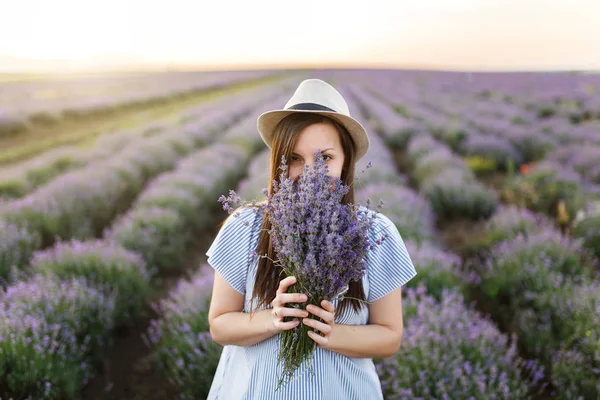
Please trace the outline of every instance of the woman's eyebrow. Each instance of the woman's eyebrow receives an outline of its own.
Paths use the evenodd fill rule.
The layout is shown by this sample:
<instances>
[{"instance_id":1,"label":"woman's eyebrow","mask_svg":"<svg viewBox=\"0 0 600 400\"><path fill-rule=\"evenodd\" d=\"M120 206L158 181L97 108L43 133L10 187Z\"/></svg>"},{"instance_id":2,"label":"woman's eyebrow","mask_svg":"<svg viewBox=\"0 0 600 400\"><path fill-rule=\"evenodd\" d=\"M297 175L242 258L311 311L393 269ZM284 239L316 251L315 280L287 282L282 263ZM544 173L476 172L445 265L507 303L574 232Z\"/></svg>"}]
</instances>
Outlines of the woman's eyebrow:
<instances>
[{"instance_id":1,"label":"woman's eyebrow","mask_svg":"<svg viewBox=\"0 0 600 400\"><path fill-rule=\"evenodd\" d=\"M329 150L334 150L334 148L328 148L323 150L320 152L325 152ZM294 152L292 152L292 155L300 155Z\"/></svg>"}]
</instances>

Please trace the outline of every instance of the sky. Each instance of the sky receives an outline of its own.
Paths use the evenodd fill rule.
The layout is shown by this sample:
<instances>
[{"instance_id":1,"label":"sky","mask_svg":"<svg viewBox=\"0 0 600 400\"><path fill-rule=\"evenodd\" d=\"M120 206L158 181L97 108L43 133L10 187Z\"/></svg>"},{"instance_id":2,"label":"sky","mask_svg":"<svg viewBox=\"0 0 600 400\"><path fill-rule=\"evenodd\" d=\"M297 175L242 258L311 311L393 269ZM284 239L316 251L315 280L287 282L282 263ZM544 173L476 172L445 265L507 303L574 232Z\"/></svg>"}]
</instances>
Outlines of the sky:
<instances>
[{"instance_id":1,"label":"sky","mask_svg":"<svg viewBox=\"0 0 600 400\"><path fill-rule=\"evenodd\" d=\"M59 69L63 70L127 68L148 68L291 67L338 66L412 68L463 70L548 70L563 69L600 70L600 0L347 0L343 1L323 0L282 1L278 0L145 0L0 0L0 72Z\"/></svg>"}]
</instances>

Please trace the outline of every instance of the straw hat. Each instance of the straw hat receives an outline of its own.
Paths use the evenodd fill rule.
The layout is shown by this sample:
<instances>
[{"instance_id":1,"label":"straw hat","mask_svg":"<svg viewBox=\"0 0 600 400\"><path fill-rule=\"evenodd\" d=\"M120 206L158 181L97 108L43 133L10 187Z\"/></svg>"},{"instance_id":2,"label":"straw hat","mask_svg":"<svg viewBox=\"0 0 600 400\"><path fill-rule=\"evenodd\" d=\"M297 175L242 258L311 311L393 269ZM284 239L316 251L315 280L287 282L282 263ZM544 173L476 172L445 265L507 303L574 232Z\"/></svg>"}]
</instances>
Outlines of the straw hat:
<instances>
[{"instance_id":1,"label":"straw hat","mask_svg":"<svg viewBox=\"0 0 600 400\"><path fill-rule=\"evenodd\" d=\"M339 92L329 84L319 79L309 79L302 81L291 98L283 109L264 112L258 117L257 126L260 136L270 149L274 130L277 124L285 117L293 113L312 113L326 116L338 122L346 128L356 145L356 160L361 159L368 150L370 141L366 130L358 121L351 117L347 103Z\"/></svg>"}]
</instances>

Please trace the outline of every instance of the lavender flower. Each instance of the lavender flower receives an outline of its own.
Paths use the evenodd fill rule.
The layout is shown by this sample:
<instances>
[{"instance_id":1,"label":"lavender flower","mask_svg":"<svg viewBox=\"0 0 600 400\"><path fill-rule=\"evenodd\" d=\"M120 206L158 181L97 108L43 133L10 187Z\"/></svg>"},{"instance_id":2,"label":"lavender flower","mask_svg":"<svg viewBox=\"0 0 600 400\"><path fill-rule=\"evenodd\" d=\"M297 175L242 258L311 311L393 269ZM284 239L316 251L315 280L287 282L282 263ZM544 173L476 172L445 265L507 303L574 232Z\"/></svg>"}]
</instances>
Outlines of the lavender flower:
<instances>
[{"instance_id":1,"label":"lavender flower","mask_svg":"<svg viewBox=\"0 0 600 400\"><path fill-rule=\"evenodd\" d=\"M586 280L592 278L594 262L588 251L583 248L580 240L564 237L558 232L554 230L529 233L527 236L520 234L512 239L498 244L493 247L486 261L480 267L481 280L483 292L492 299L510 299L508 306L513 316L520 310L533 307L534 298L543 292L554 293L565 275L575 280Z\"/></svg>"},{"instance_id":2,"label":"lavender flower","mask_svg":"<svg viewBox=\"0 0 600 400\"><path fill-rule=\"evenodd\" d=\"M12 268L15 267L19 269L23 268L29 260L35 250L40 249L40 238L37 234L30 232L26 229L0 220L0 284L3 279L8 278Z\"/></svg>"},{"instance_id":3,"label":"lavender flower","mask_svg":"<svg viewBox=\"0 0 600 400\"><path fill-rule=\"evenodd\" d=\"M523 162L529 162L541 159L550 151L556 147L556 142L552 137L536 131L529 127L525 128L512 127L503 133L504 135L523 156Z\"/></svg>"},{"instance_id":4,"label":"lavender flower","mask_svg":"<svg viewBox=\"0 0 600 400\"><path fill-rule=\"evenodd\" d=\"M463 174L462 170L453 168L444 171L424 182L421 189L424 194L430 201L433 209L437 215L449 218L464 217L475 220L488 218L494 213L498 204L498 195L492 190L487 188L477 181L470 179Z\"/></svg>"},{"instance_id":5,"label":"lavender flower","mask_svg":"<svg viewBox=\"0 0 600 400\"><path fill-rule=\"evenodd\" d=\"M403 238L420 242L435 238L435 216L428 200L409 188L390 184L380 183L378 184L370 184L356 191L356 200L361 204L365 204L367 200L377 201L387 199L394 199L388 203L386 216L398 227Z\"/></svg>"},{"instance_id":6,"label":"lavender flower","mask_svg":"<svg viewBox=\"0 0 600 400\"><path fill-rule=\"evenodd\" d=\"M350 282L360 280L365 272L367 252L385 239L386 235L372 244L368 233L376 217L376 213L370 213L368 201L366 208L351 204L345 205L341 204L342 199L349 189L339 178L334 179L327 175L328 170L321 152L317 151L315 155L318 161L312 171L307 164L303 173L297 181L288 178L286 159L282 159L279 181L273 180L274 194L267 194L267 202L257 207L257 212L265 212L273 227L270 233L277 256L276 264L281 266L287 276L295 276L297 281L289 291L305 293L308 297L308 303L319 306L323 299L332 301L345 292ZM311 356L315 347L314 341L307 336L308 326L301 324L297 332L286 331L282 332L279 360L283 365L283 372L279 385L291 379L296 369ZM229 204L241 200L232 189L227 197L221 196L219 200L230 214L233 209ZM293 340L296 332L298 340ZM381 201L377 208L383 206Z\"/></svg>"},{"instance_id":7,"label":"lavender flower","mask_svg":"<svg viewBox=\"0 0 600 400\"><path fill-rule=\"evenodd\" d=\"M586 398L597 398L600 394L600 349L598 345L600 338L600 301L598 297L600 290L599 282L576 283L567 277L561 277L554 282L555 289L537 292L531 295L534 307L519 310L519 334L524 345L547 365L553 385L556 389L556 398L563 400Z\"/></svg>"},{"instance_id":8,"label":"lavender flower","mask_svg":"<svg viewBox=\"0 0 600 400\"><path fill-rule=\"evenodd\" d=\"M493 160L495 164L505 169L510 161L519 166L523 161L523 157L506 138L488 135L470 135L462 144L461 149L461 153L468 155L478 155Z\"/></svg>"},{"instance_id":9,"label":"lavender flower","mask_svg":"<svg viewBox=\"0 0 600 400\"><path fill-rule=\"evenodd\" d=\"M542 371L535 363L521 359L518 355L515 336L509 337L501 333L491 321L482 317L464 305L463 298L454 291L444 291L440 302L425 294L424 289L408 289L404 291L407 317L402 346L396 356L375 361L385 398L405 400L419 398L454 399L491 398L511 400L517 398L527 398L533 385L543 376ZM534 378L529 380L525 372Z\"/></svg>"},{"instance_id":10,"label":"lavender flower","mask_svg":"<svg viewBox=\"0 0 600 400\"><path fill-rule=\"evenodd\" d=\"M543 231L557 231L556 226L550 218L542 214L536 214L525 208L520 208L514 205L500 205L497 211L485 224L484 228L488 246L500 241L513 239L520 234L530 234Z\"/></svg>"},{"instance_id":11,"label":"lavender flower","mask_svg":"<svg viewBox=\"0 0 600 400\"><path fill-rule=\"evenodd\" d=\"M271 149L266 148L256 156L252 160L249 165L247 177L243 178L239 183L237 192L242 198L258 200L262 200L264 197L261 192L261 184L269 179L269 174Z\"/></svg>"},{"instance_id":12,"label":"lavender flower","mask_svg":"<svg viewBox=\"0 0 600 400\"><path fill-rule=\"evenodd\" d=\"M354 186L356 191L366 185L381 183L393 184L399 186L403 186L407 184L407 178L403 175L397 173L397 165L392 154L380 137L375 136L371 138L369 148L363 159L359 160L356 164L356 170L360 172L360 176L355 176ZM378 168L369 168L369 162L374 159L378 160Z\"/></svg>"},{"instance_id":13,"label":"lavender flower","mask_svg":"<svg viewBox=\"0 0 600 400\"><path fill-rule=\"evenodd\" d=\"M149 270L155 272L179 269L183 267L185 252L190 239L189 231L186 226L186 221L183 216L175 211L155 206L134 208L115 222L111 228L103 235L106 240L113 241L122 247L142 255Z\"/></svg>"},{"instance_id":14,"label":"lavender flower","mask_svg":"<svg viewBox=\"0 0 600 400\"><path fill-rule=\"evenodd\" d=\"M58 242L54 247L35 253L31 261L32 270L48 275L55 275L62 279L67 279L73 277L85 277L91 282L102 285L107 285L117 296L115 317L119 325L133 322L140 312L145 298L149 293L150 274L141 256L122 247L111 241L94 240L87 242L74 240L67 242Z\"/></svg>"},{"instance_id":15,"label":"lavender flower","mask_svg":"<svg viewBox=\"0 0 600 400\"><path fill-rule=\"evenodd\" d=\"M400 148L404 148L411 138L419 129L420 125L400 114L390 105L377 98L371 93L358 86L353 86L352 91L356 97L368 111L372 118L377 131L385 137L387 143Z\"/></svg>"},{"instance_id":16,"label":"lavender flower","mask_svg":"<svg viewBox=\"0 0 600 400\"><path fill-rule=\"evenodd\" d=\"M20 282L8 288L3 294L0 290L0 355L0 386L21 397L26 394L36 398L53 399L76 398L110 343L109 339L114 323L115 298L108 290L91 284L84 278L59 280L36 274L28 282Z\"/></svg>"},{"instance_id":17,"label":"lavender flower","mask_svg":"<svg viewBox=\"0 0 600 400\"><path fill-rule=\"evenodd\" d=\"M182 399L189 399L206 398L223 348L211 339L208 321L208 311L213 278L212 269L207 265L202 265L198 271L188 280L180 280L176 288L171 291L167 298L153 305L154 310L158 313L159 318L151 321L150 326L145 337L147 345L153 347L154 363L159 373L177 385Z\"/></svg>"},{"instance_id":18,"label":"lavender flower","mask_svg":"<svg viewBox=\"0 0 600 400\"><path fill-rule=\"evenodd\" d=\"M430 242L425 242L418 244L407 239L406 246L415 267L420 273L406 285L409 287L417 287L421 285L425 286L428 295L432 296L438 300L441 300L444 289L454 289L461 293L464 298L468 295L468 284L477 282L477 276L461 271L462 261L458 255L444 251L440 248L435 246Z\"/></svg>"}]
</instances>

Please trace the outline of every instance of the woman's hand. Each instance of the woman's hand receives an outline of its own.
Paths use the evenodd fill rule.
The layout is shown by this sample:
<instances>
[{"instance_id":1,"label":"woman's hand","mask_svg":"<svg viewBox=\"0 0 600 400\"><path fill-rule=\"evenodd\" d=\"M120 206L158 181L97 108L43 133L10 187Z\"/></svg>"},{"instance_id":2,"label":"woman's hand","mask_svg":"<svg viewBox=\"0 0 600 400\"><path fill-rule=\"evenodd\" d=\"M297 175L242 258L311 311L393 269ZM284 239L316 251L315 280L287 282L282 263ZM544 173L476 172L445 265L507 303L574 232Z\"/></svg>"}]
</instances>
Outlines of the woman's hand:
<instances>
[{"instance_id":1,"label":"woman's hand","mask_svg":"<svg viewBox=\"0 0 600 400\"><path fill-rule=\"evenodd\" d=\"M272 308L271 313L273 318L271 320L274 331L278 333L279 332L292 329L299 325L299 319L294 319L284 323L284 317L293 317L304 318L308 316L308 311L299 308L285 307L285 303L302 303L307 301L307 297L305 294L295 293L286 293L289 287L295 283L296 283L296 278L292 276L281 280L275 299L271 302Z\"/></svg>"},{"instance_id":2,"label":"woman's hand","mask_svg":"<svg viewBox=\"0 0 600 400\"><path fill-rule=\"evenodd\" d=\"M329 341L329 338L335 324L334 320L335 318L335 309L332 303L324 299L321 303L322 308L314 305L308 305L306 308L308 312L320 318L323 322L316 319L306 318L303 319L303 324L311 327L322 333L320 334L313 331L308 332L309 337L316 342L319 347L326 347Z\"/></svg>"}]
</instances>

